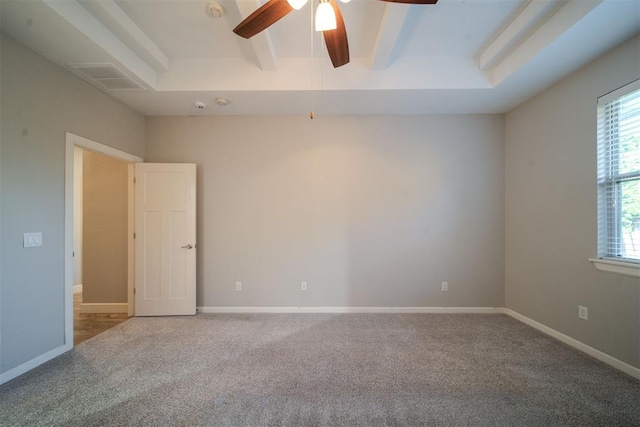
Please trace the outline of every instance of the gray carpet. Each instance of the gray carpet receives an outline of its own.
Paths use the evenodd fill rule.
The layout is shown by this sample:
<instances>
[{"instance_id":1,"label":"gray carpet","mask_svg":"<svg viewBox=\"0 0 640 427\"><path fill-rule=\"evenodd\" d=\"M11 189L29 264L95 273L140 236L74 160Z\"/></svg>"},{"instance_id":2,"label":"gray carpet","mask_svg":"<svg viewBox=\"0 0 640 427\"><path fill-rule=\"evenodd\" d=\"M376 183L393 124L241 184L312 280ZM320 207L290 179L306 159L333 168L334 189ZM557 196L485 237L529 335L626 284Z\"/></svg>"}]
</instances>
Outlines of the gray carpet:
<instances>
[{"instance_id":1,"label":"gray carpet","mask_svg":"<svg viewBox=\"0 0 640 427\"><path fill-rule=\"evenodd\" d=\"M640 426L640 382L505 315L439 314L226 314L176 318L137 318L129 320L52 361L0 387L0 425L5 426L55 425L66 426L214 426L311 425L544 426L565 425Z\"/></svg>"}]
</instances>

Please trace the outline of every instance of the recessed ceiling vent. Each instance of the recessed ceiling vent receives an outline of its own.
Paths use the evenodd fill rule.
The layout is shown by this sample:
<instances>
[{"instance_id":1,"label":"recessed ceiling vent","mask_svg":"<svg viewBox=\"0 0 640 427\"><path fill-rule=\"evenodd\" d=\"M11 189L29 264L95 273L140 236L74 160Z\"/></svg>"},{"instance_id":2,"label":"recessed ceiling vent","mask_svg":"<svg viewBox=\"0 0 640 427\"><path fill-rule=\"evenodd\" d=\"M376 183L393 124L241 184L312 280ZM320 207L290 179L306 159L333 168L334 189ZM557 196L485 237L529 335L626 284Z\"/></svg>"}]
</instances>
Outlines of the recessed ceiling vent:
<instances>
[{"instance_id":1,"label":"recessed ceiling vent","mask_svg":"<svg viewBox=\"0 0 640 427\"><path fill-rule=\"evenodd\" d=\"M141 90L145 89L112 64L68 64L69 68L82 78L106 90Z\"/></svg>"}]
</instances>

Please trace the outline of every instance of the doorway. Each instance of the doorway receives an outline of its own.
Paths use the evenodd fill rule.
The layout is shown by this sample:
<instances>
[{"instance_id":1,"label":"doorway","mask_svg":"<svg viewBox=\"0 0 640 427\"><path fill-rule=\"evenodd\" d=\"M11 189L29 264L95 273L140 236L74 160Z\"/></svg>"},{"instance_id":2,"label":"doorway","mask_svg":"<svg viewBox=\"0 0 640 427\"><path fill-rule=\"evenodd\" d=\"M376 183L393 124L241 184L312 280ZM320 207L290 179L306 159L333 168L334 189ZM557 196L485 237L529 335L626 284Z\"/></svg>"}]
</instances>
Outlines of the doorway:
<instances>
[{"instance_id":1,"label":"doorway","mask_svg":"<svg viewBox=\"0 0 640 427\"><path fill-rule=\"evenodd\" d=\"M133 298L133 236L131 230L133 230L133 164L143 161L139 157L67 132L66 138L65 195L65 349L71 349L74 344L74 314L81 314L85 316L84 320L95 321L91 327L92 331L88 331L89 335L117 321L125 321L126 317L134 315ZM84 153L98 154L97 159L115 160L126 163L127 175L126 195L127 205L125 234L126 248L126 289L118 292L126 292L126 303L103 303L83 304L85 313L82 313L82 305L78 305L80 287L75 283L74 277L82 276L81 282L86 282L87 275L74 260L74 249L81 249L78 258L82 259L85 251L78 247L78 235L74 236L74 219L77 215L78 206L74 206L74 188L78 191L78 180L83 178L76 168L79 148ZM105 311L123 311L124 306L126 313L105 313ZM82 293L86 292L85 283L82 283ZM100 290L94 290L94 296L100 294ZM81 265L88 265L85 258ZM74 298L76 302L74 311Z\"/></svg>"},{"instance_id":2,"label":"doorway","mask_svg":"<svg viewBox=\"0 0 640 427\"><path fill-rule=\"evenodd\" d=\"M73 223L74 245L73 251L74 269L74 346L115 326L128 318L127 283L127 201L128 163L124 161L75 146L74 151L74 170Z\"/></svg>"}]
</instances>

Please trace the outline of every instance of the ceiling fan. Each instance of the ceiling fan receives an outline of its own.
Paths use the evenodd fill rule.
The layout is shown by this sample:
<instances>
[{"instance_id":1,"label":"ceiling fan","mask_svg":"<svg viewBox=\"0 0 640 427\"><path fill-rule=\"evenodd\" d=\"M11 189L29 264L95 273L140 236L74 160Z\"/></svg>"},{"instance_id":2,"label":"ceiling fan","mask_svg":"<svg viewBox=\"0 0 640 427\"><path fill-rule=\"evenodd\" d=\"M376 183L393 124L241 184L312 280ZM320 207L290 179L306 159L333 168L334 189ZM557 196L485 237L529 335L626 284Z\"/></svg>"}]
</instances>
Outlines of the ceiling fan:
<instances>
[{"instance_id":1,"label":"ceiling fan","mask_svg":"<svg viewBox=\"0 0 640 427\"><path fill-rule=\"evenodd\" d=\"M319 0L315 21L316 31L322 31L327 49L334 68L347 64L350 60L348 42L345 24L336 0ZM308 0L270 0L240 23L233 31L240 36L248 39L266 29L295 9L299 9L305 5ZM436 4L438 0L380 0L387 2L411 4ZM340 0L345 4L351 0Z\"/></svg>"}]
</instances>

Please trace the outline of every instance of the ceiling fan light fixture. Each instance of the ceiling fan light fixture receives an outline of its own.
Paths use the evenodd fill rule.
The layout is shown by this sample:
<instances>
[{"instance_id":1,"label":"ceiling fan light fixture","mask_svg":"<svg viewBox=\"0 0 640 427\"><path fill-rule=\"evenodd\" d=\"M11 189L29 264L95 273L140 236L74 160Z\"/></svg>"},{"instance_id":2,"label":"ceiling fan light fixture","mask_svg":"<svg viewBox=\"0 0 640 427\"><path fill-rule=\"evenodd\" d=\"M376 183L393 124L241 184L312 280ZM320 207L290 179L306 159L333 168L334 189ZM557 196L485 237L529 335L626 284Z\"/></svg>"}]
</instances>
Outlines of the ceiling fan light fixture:
<instances>
[{"instance_id":1,"label":"ceiling fan light fixture","mask_svg":"<svg viewBox=\"0 0 640 427\"><path fill-rule=\"evenodd\" d=\"M342 3L347 3L351 1L352 0L341 0Z\"/></svg>"},{"instance_id":2,"label":"ceiling fan light fixture","mask_svg":"<svg viewBox=\"0 0 640 427\"><path fill-rule=\"evenodd\" d=\"M336 17L335 13L331 4L328 0L321 0L316 11L315 22L315 27L316 31L320 31L335 30L337 27Z\"/></svg>"},{"instance_id":3,"label":"ceiling fan light fixture","mask_svg":"<svg viewBox=\"0 0 640 427\"><path fill-rule=\"evenodd\" d=\"M292 8L296 10L298 10L302 8L308 1L309 0L287 0L287 1Z\"/></svg>"}]
</instances>

